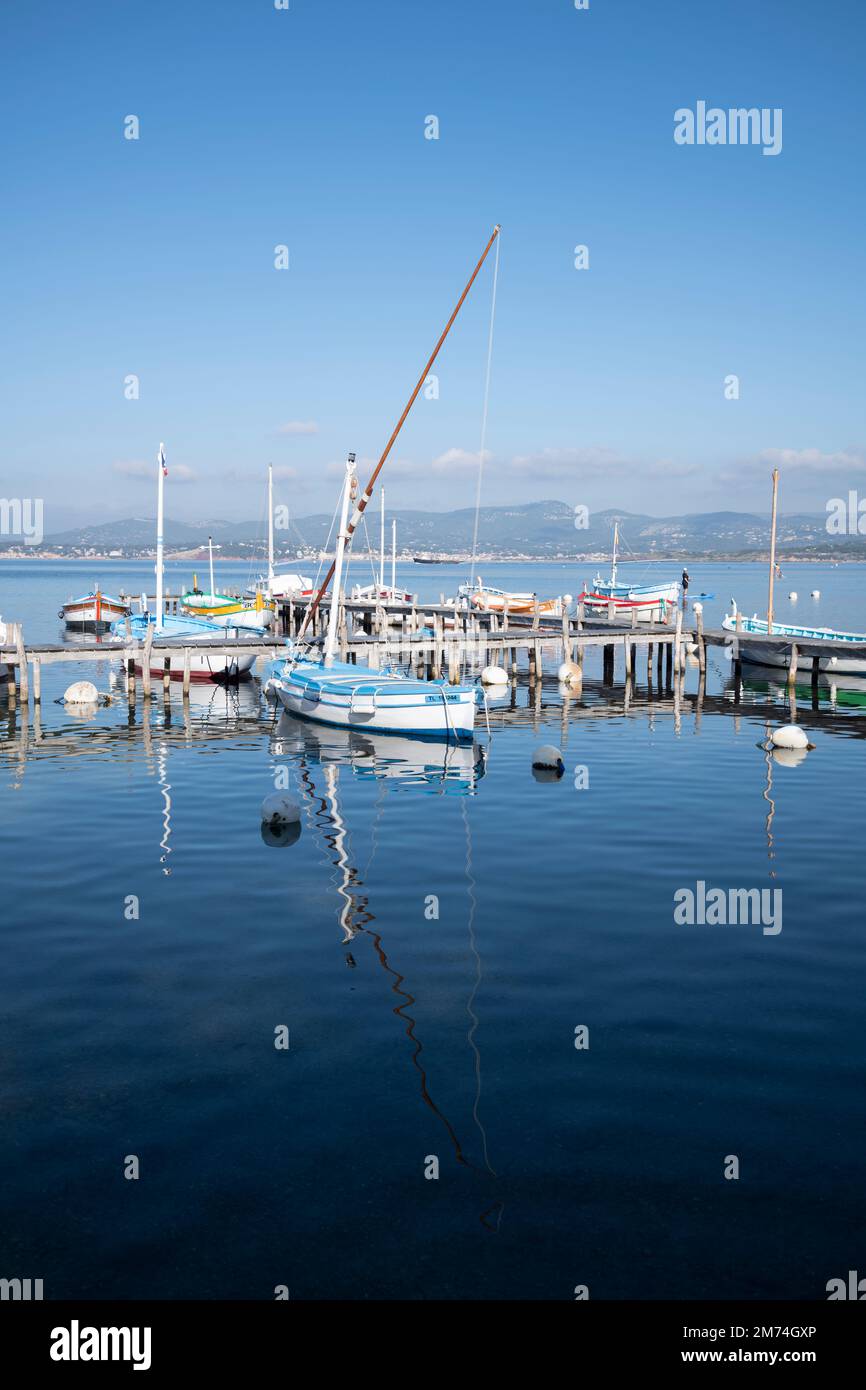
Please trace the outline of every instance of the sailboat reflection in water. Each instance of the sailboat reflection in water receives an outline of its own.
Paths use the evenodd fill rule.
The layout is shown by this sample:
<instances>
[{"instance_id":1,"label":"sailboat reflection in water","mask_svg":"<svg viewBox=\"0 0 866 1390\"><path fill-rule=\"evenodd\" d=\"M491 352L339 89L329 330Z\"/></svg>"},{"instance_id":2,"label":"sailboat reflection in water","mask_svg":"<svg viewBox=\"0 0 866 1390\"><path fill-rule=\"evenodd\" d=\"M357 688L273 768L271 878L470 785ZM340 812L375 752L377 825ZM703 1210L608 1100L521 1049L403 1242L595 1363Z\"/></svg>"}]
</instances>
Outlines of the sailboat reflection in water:
<instances>
[{"instance_id":1,"label":"sailboat reflection in water","mask_svg":"<svg viewBox=\"0 0 866 1390\"><path fill-rule=\"evenodd\" d=\"M277 757L293 755L307 821L319 834L337 874L338 922L349 968L358 968L352 949L365 936L369 937L378 963L390 979L392 992L398 1001L392 1012L401 1020L412 1048L411 1062L418 1073L422 1100L444 1126L459 1164L495 1178L488 1154L487 1138L480 1115L481 1095L481 1055L476 1039L479 1022L474 1006L484 972L475 937L476 896L472 865L471 832L467 806L485 772L485 752L479 745L420 743L414 739L313 726L284 712L273 728L271 751ZM460 807L466 847L464 864L468 904L467 923L469 948L473 966L471 985L465 1007L469 1022L466 1035L471 1052L475 1082L473 1119L480 1136L481 1162L467 1156L456 1129L432 1095L422 1055L424 1051L413 1009L420 997L408 990L406 977L394 966L376 921L365 882L373 857L362 872L353 852L351 831L340 798L340 774L349 768L353 777L383 782L383 795L378 802L371 832L374 854L383 810L391 791L463 797ZM498 1232L503 1206L498 1200L479 1214L484 1228Z\"/></svg>"}]
</instances>

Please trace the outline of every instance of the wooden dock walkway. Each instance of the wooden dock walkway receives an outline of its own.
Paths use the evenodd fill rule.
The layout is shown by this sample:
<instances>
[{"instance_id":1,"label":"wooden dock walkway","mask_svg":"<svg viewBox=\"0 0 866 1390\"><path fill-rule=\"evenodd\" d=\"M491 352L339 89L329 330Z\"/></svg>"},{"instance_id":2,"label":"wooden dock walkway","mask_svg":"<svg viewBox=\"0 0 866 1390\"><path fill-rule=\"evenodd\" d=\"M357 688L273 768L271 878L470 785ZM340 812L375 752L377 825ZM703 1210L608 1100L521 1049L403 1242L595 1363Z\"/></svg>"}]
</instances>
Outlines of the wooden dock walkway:
<instances>
[{"instance_id":1,"label":"wooden dock walkway","mask_svg":"<svg viewBox=\"0 0 866 1390\"><path fill-rule=\"evenodd\" d=\"M602 647L605 678L611 684L616 650L622 651L624 675L636 682L639 650L646 659L647 682L651 682L654 657L657 669L655 685L670 685L673 676L684 672L689 655L695 656L701 676L705 675L708 648L732 647L736 677L741 649L751 644L771 645L789 660L786 679L792 687L802 666L810 664L813 684L817 684L820 658L846 655L866 659L866 644L832 643L703 628L701 611L695 613L695 627L685 627L682 608L668 624L623 624L611 612L606 619L587 619L582 605L558 617L473 611L443 603L386 603L348 597L340 605L338 629L340 658L376 669L395 661L410 665L420 677L458 682L465 666L502 665L511 681L518 679L521 653L525 653L530 684L542 681L544 657L558 644L566 658L582 667L586 649ZM123 662L131 704L136 698L136 666L140 667L143 696L150 698L152 665L162 669L161 683L168 691L170 658L180 647L150 639L146 661L143 643L102 640L26 644L21 624L0 624L0 689L5 682L8 699L40 702L42 667L56 662L81 663L115 658ZM184 649L183 689L188 692L190 652L204 652L229 659L242 653L277 659L288 639L297 639L310 601L287 599L277 604L275 631L265 636L252 635L229 645L217 638ZM322 644L327 620L321 609L315 613L304 638L314 649Z\"/></svg>"}]
</instances>

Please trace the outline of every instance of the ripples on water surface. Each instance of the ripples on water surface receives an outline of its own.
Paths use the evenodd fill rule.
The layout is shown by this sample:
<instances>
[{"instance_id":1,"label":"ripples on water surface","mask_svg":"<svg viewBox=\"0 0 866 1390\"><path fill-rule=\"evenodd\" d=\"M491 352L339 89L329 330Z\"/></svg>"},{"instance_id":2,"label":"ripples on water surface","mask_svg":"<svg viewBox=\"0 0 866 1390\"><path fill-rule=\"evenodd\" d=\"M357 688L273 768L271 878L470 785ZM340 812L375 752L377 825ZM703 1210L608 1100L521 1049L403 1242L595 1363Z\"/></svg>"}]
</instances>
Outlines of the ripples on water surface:
<instances>
[{"instance_id":1,"label":"ripples on water surface","mask_svg":"<svg viewBox=\"0 0 866 1390\"><path fill-rule=\"evenodd\" d=\"M40 720L0 705L4 914L0 1028L3 1118L0 1242L3 1270L44 1278L46 1296L270 1298L281 1283L297 1298L569 1298L579 1282L595 1297L824 1297L825 1282L862 1262L863 921L859 846L864 766L862 691L821 689L817 712L801 686L800 717L817 748L797 767L770 761L760 745L786 708L778 678L754 673L734 709L728 664L714 654L701 711L691 668L683 701L645 692L645 669L627 712L620 681L609 691L593 654L583 696L566 704L550 679L537 709L525 684L491 711L491 747L482 720L475 750L335 733L274 714L254 682L237 692L194 688L188 712L175 689L168 721L160 698L130 718L123 689L89 721L53 702L82 667L46 668ZM675 926L673 891L702 879L710 885L783 888L784 928ZM3 569L0 612L55 640L57 607L71 585L38 566ZM804 567L796 588L838 595L824 621L862 627L861 569ZM258 810L280 766L304 812L300 837L279 848L263 843ZM530 754L542 742L563 748L567 773L555 784L533 778ZM759 606L763 577L744 565L735 576L745 609ZM125 1155L140 1156L140 1181L123 1179ZM740 1156L740 1181L723 1180L727 1154ZM275 1050L274 1029L290 1028L290 1051ZM574 1049L577 1026L590 1027L589 1051ZM439 1181L423 1178L428 1155L439 1157ZM123 915L130 894L141 903L138 922ZM587 768L589 787L575 789L576 767ZM108 691L109 662L94 677Z\"/></svg>"}]
</instances>

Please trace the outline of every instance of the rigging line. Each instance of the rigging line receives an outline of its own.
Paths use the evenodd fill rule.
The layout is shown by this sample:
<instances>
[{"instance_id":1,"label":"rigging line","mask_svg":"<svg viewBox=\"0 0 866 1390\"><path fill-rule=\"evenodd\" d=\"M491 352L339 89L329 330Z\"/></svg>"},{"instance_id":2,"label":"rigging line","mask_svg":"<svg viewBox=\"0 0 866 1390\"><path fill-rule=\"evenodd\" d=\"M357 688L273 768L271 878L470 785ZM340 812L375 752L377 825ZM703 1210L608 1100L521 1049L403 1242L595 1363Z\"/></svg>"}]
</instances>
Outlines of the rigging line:
<instances>
[{"instance_id":1,"label":"rigging line","mask_svg":"<svg viewBox=\"0 0 866 1390\"><path fill-rule=\"evenodd\" d=\"M476 561L483 472L486 441L494 332L501 236L497 238L494 266L490 324L489 329L482 421L481 439L476 497L471 565L469 579L470 585L474 583Z\"/></svg>"}]
</instances>

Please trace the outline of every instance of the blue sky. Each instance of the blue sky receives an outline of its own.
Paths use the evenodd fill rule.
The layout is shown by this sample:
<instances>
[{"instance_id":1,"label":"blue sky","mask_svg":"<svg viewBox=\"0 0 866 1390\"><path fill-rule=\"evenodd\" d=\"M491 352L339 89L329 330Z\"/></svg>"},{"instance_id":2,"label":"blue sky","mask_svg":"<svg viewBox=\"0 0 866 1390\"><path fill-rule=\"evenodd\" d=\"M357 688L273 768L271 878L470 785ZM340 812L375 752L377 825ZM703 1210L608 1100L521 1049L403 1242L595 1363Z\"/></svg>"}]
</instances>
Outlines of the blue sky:
<instances>
[{"instance_id":1,"label":"blue sky","mask_svg":"<svg viewBox=\"0 0 866 1390\"><path fill-rule=\"evenodd\" d=\"M863 272L866 7L858 0L594 1L582 12L569 0L333 0L295 0L282 12L269 0L92 0L84 7L49 0L2 8L4 213L0 233L4 272L4 496L44 496L46 532L73 519L153 513L152 461L161 438L168 448L168 514L185 519L260 515L267 462L278 468L278 495L297 513L332 509L345 452L377 457L495 221L503 224L484 501L499 504L546 498L659 513L767 506L771 464L782 464L782 510L824 510L826 498L863 482ZM493 261L479 279L439 361L440 399L419 400L384 476L393 505L445 509L474 501ZM756 146L677 146L673 112L697 104L783 109L783 149L773 158ZM273 269L275 245L289 245L290 270ZM124 117L140 117L140 139L124 140ZM574 269L575 245L589 246L589 270ZM140 399L124 399L124 378L139 376ZM438 116L440 139L423 138L427 116ZM724 398L728 375L739 376L739 400Z\"/></svg>"}]
</instances>

